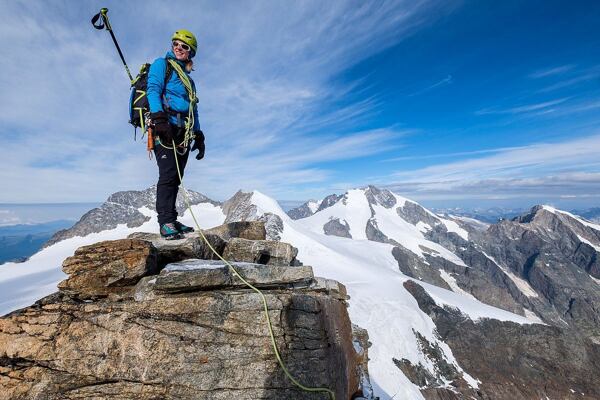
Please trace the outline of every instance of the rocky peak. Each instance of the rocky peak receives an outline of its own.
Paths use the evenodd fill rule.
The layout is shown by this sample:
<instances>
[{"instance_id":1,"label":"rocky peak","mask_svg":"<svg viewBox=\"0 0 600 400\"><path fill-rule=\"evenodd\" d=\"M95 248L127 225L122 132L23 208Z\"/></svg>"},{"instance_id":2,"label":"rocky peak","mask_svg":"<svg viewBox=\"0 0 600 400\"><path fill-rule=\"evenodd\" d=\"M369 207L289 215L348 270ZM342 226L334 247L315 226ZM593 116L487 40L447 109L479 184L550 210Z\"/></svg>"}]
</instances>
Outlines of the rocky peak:
<instances>
[{"instance_id":1,"label":"rocky peak","mask_svg":"<svg viewBox=\"0 0 600 400\"><path fill-rule=\"evenodd\" d=\"M344 195L340 195L332 194L323 199L317 210L317 212L318 212L330 207L335 204L339 201L344 198Z\"/></svg>"},{"instance_id":2,"label":"rocky peak","mask_svg":"<svg viewBox=\"0 0 600 400\"><path fill-rule=\"evenodd\" d=\"M513 221L523 224L529 224L525 229L536 229L539 231L566 233L568 231L575 235L584 243L593 247L600 247L600 225L588 221L583 218L564 211L558 210L548 206L538 205L531 209L528 213L513 219Z\"/></svg>"},{"instance_id":3,"label":"rocky peak","mask_svg":"<svg viewBox=\"0 0 600 400\"><path fill-rule=\"evenodd\" d=\"M84 214L79 221L70 228L58 231L43 245L46 247L62 240L77 236L86 236L90 234L116 228L120 224L125 224L130 228L137 227L150 220L149 216L143 214L140 209L144 207L155 212L156 194L156 185L141 191L134 190L117 192L109 196L107 200L99 207L91 210ZM209 203L216 206L220 204L199 193L187 189L187 194L190 204ZM178 213L183 214L187 206L181 189L177 195L176 206Z\"/></svg>"},{"instance_id":4,"label":"rocky peak","mask_svg":"<svg viewBox=\"0 0 600 400\"><path fill-rule=\"evenodd\" d=\"M237 221L241 221L250 220L257 217L257 207L252 202L252 193L246 193L239 190L229 199L222 204L223 213L226 215L225 223Z\"/></svg>"},{"instance_id":5,"label":"rocky peak","mask_svg":"<svg viewBox=\"0 0 600 400\"><path fill-rule=\"evenodd\" d=\"M537 217L539 212L540 213L544 212L544 208L540 205L536 205L530 209L530 211L522 215L516 217L511 220L517 222L522 223L530 223Z\"/></svg>"},{"instance_id":6,"label":"rocky peak","mask_svg":"<svg viewBox=\"0 0 600 400\"><path fill-rule=\"evenodd\" d=\"M386 208L391 208L395 206L397 202L395 197L393 193L388 190L384 189L380 189L370 184L365 190L365 196L367 197L369 204L377 204L382 206Z\"/></svg>"},{"instance_id":7,"label":"rocky peak","mask_svg":"<svg viewBox=\"0 0 600 400\"><path fill-rule=\"evenodd\" d=\"M0 399L136 399L147 400L161 398L196 399L311 399L327 397L301 391L289 381L274 358L260 297L241 282L229 267L215 256L197 233L179 241L165 241L155 234L136 233L127 239L102 242L80 248L62 264L68 278L59 285L60 291L39 301L34 305L0 318ZM338 282L314 276L310 266L297 266L296 249L286 243L265 240L266 230L262 222L225 224L204 233L219 255L229 260L242 277L263 291L268 305L276 343L290 372L304 384L332 389L338 399L362 398L370 389L366 368L368 337L362 329L355 336L348 316L345 287Z\"/></svg>"},{"instance_id":8,"label":"rocky peak","mask_svg":"<svg viewBox=\"0 0 600 400\"><path fill-rule=\"evenodd\" d=\"M401 206L396 209L397 213L405 220L413 225L417 225L420 221L421 222L432 227L436 225L441 224L439 218L433 214L417 203L411 201L407 201Z\"/></svg>"},{"instance_id":9,"label":"rocky peak","mask_svg":"<svg viewBox=\"0 0 600 400\"><path fill-rule=\"evenodd\" d=\"M291 219L296 220L308 217L314 214L318 209L321 202L317 201L311 199L298 207L292 209L286 212L286 213Z\"/></svg>"},{"instance_id":10,"label":"rocky peak","mask_svg":"<svg viewBox=\"0 0 600 400\"><path fill-rule=\"evenodd\" d=\"M223 203L222 208L226 216L225 223L240 221L264 221L268 239L273 240L279 240L284 228L282 219L277 215L270 212L260 213L257 206L252 202L253 196L253 192L245 193L240 190L231 198Z\"/></svg>"}]
</instances>

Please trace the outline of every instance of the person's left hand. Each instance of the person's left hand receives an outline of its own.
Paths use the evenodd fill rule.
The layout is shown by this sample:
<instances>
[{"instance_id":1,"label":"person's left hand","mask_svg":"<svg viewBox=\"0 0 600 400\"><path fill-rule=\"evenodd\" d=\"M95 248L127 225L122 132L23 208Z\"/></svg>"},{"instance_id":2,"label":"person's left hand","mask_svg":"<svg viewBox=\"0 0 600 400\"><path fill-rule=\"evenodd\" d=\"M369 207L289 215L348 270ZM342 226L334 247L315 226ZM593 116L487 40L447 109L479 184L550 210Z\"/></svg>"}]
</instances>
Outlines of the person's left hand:
<instances>
[{"instance_id":1,"label":"person's left hand","mask_svg":"<svg viewBox=\"0 0 600 400\"><path fill-rule=\"evenodd\" d=\"M191 151L198 150L198 154L197 154L195 159L200 160L204 157L205 153L205 137L202 131L200 130L193 133L195 134L195 138L193 146L191 147Z\"/></svg>"}]
</instances>

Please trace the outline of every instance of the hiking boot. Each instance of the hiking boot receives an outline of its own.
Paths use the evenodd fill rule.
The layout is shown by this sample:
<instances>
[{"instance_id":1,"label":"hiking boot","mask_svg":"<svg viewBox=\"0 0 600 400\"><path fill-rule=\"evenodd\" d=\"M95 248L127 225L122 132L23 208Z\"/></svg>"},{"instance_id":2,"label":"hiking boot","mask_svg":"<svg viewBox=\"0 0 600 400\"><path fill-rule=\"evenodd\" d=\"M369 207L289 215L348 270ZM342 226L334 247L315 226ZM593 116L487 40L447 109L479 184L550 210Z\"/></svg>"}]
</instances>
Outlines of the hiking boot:
<instances>
[{"instance_id":1,"label":"hiking boot","mask_svg":"<svg viewBox=\"0 0 600 400\"><path fill-rule=\"evenodd\" d=\"M178 221L176 221L173 223L178 231L182 234L193 232L194 232L194 228L187 226L183 224Z\"/></svg>"},{"instance_id":2,"label":"hiking boot","mask_svg":"<svg viewBox=\"0 0 600 400\"><path fill-rule=\"evenodd\" d=\"M179 231L176 226L175 223L165 223L167 224L163 224L160 228L160 234L163 239L168 240L176 240L181 239L184 237L183 236Z\"/></svg>"}]
</instances>

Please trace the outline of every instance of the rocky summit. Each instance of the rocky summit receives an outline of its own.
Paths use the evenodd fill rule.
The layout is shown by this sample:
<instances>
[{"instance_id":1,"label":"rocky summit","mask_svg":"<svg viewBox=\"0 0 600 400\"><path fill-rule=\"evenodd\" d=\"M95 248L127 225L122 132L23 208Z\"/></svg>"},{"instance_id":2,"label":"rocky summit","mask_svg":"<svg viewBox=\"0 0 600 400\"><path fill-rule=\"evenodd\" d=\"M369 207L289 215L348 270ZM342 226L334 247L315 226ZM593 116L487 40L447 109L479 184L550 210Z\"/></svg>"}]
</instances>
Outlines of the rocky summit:
<instances>
[{"instance_id":1,"label":"rocky summit","mask_svg":"<svg viewBox=\"0 0 600 400\"><path fill-rule=\"evenodd\" d=\"M68 278L59 284L59 291L0 319L0 399L329 399L328 393L302 391L287 378L275 358L260 295L244 285L234 271L215 256L196 232L179 241L163 241L158 235L137 233L126 239L102 242L80 248L62 264ZM205 232L208 241L218 254L227 258L242 277L264 293L277 346L290 373L305 386L328 388L335 392L336 399L367 398L370 391L367 367L368 336L365 330L353 326L348 318L345 287L338 282L313 276L312 267L301 265L295 258L298 251L289 244L267 240L263 221L226 224Z\"/></svg>"}]
</instances>

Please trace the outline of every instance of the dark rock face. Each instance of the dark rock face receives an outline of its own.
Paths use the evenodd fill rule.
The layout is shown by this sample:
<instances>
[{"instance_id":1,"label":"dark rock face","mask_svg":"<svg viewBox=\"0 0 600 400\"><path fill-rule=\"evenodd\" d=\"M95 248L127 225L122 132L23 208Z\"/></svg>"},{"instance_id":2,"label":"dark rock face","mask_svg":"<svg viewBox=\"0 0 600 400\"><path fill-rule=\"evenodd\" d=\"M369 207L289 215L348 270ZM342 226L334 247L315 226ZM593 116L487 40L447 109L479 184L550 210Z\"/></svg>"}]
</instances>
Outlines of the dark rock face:
<instances>
[{"instance_id":1,"label":"dark rock face","mask_svg":"<svg viewBox=\"0 0 600 400\"><path fill-rule=\"evenodd\" d=\"M370 185L365 191L365 195L370 205L371 204L377 204L389 209L395 206L397 202L393 194L388 190L382 189L378 189L377 187Z\"/></svg>"},{"instance_id":2,"label":"dark rock face","mask_svg":"<svg viewBox=\"0 0 600 400\"><path fill-rule=\"evenodd\" d=\"M126 191L114 193L99 208L95 208L84 214L78 222L70 228L59 231L50 238L43 246L46 247L65 239L77 236L84 236L94 233L116 228L118 224L125 224L130 228L139 226L151 219L138 211L139 208L146 207L155 211L156 195L156 186L154 186L142 191ZM187 194L190 204L209 203L217 206L220 204L199 193L187 190ZM182 191L179 192L177 199L176 207L179 214L183 214L187 207L184 200Z\"/></svg>"},{"instance_id":3,"label":"dark rock face","mask_svg":"<svg viewBox=\"0 0 600 400\"><path fill-rule=\"evenodd\" d=\"M500 399L526 399L555 398L565 399L600 398L600 384L595 376L597 367L600 363L600 346L585 337L552 326L542 325L525 325L488 319L475 322L461 314L458 310L445 307L439 307L420 285L413 281L406 281L403 286L416 298L420 308L430 316L434 321L441 340L448 344L462 368L473 377L481 381L478 390L457 388L461 395L453 398ZM427 399L443 398L444 389L422 390ZM416 373L411 376L419 377Z\"/></svg>"},{"instance_id":4,"label":"dark rock face","mask_svg":"<svg viewBox=\"0 0 600 400\"><path fill-rule=\"evenodd\" d=\"M483 231L458 222L469 234L469 241L450 231L442 224L429 221L432 228L425 233L426 238L445 247L461 258L469 268L452 263L439 257L426 256L424 261L396 248L393 253L402 272L412 277L440 286L435 270L451 273L460 288L485 303L522 315L528 310L534 313L547 323L561 327L570 327L600 343L600 295L597 282L593 280L598 266L598 253L595 247L600 248L599 231L561 212L552 212L538 205L528 213L509 221L501 221ZM411 206L413 212L405 214L407 205L398 213L404 213L404 218L415 222L427 217L417 206Z\"/></svg>"},{"instance_id":5,"label":"dark rock face","mask_svg":"<svg viewBox=\"0 0 600 400\"><path fill-rule=\"evenodd\" d=\"M445 381L454 381L462 378L461 373L451 364L446 361L446 356L438 344L432 344L423 336L418 332L414 332L421 351L436 367L436 375L431 374L423 365L419 364L415 367L408 359L396 360L394 358L394 363L398 366L413 383L418 382L418 386L424 388L435 388L440 386L444 386Z\"/></svg>"},{"instance_id":6,"label":"dark rock face","mask_svg":"<svg viewBox=\"0 0 600 400\"><path fill-rule=\"evenodd\" d=\"M440 224L440 221L435 216L431 214L419 204L408 201L406 201L404 205L396 209L398 215L408 222L414 225L420 222L422 222L432 227Z\"/></svg>"},{"instance_id":7,"label":"dark rock face","mask_svg":"<svg viewBox=\"0 0 600 400\"><path fill-rule=\"evenodd\" d=\"M204 252L196 237L168 243L152 235L143 240L139 237L99 243L78 250L63 266L69 277L60 287L65 289L0 319L0 399L139 399L143 400L166 399L329 399L327 393L310 393L298 390L284 374L274 357L260 296L243 285L233 272L220 261L191 259L187 256ZM298 267L287 264L263 265L250 263L255 254L244 246L239 254L230 243L238 241L292 248L285 243L233 238L222 239L224 252L242 261L232 264L245 280L263 289L277 345L290 372L304 385L331 388L338 399L358 398L370 390L366 363L368 342L357 352L352 344L356 338L347 313L346 289L337 282L313 276L311 267ZM232 226L214 230L229 234L236 231ZM359 335L367 341L366 331ZM169 263L163 268L160 261Z\"/></svg>"},{"instance_id":8,"label":"dark rock face","mask_svg":"<svg viewBox=\"0 0 600 400\"><path fill-rule=\"evenodd\" d=\"M533 309L546 321L555 325L564 327L566 323L572 328L600 343L600 294L598 283L593 280L598 266L598 253L592 245L600 246L600 232L587 226L565 214L549 211L541 207L535 207L527 214L510 221L503 221L492 226L480 236L474 238L480 247L497 262L528 283L540 295L530 300Z\"/></svg>"},{"instance_id":9,"label":"dark rock face","mask_svg":"<svg viewBox=\"0 0 600 400\"><path fill-rule=\"evenodd\" d=\"M389 238L378 228L377 221L375 218L370 218L367 222L365 230L365 233L368 240L374 241L382 243L386 243L391 244L396 246L400 245L394 240Z\"/></svg>"},{"instance_id":10,"label":"dark rock face","mask_svg":"<svg viewBox=\"0 0 600 400\"><path fill-rule=\"evenodd\" d=\"M450 290L452 290L445 280L441 278L439 266L430 262L428 263L411 251L401 246L395 246L392 251L392 254L397 261L400 271L407 276ZM441 259L434 257L430 257L431 261L436 262L441 262Z\"/></svg>"},{"instance_id":11,"label":"dark rock face","mask_svg":"<svg viewBox=\"0 0 600 400\"><path fill-rule=\"evenodd\" d=\"M324 198L318 208L317 211L318 212L332 206L333 205L339 201L345 196L341 195L332 194Z\"/></svg>"},{"instance_id":12,"label":"dark rock face","mask_svg":"<svg viewBox=\"0 0 600 400\"><path fill-rule=\"evenodd\" d=\"M313 200L310 200L300 206L290 210L286 213L291 219L296 220L308 217L314 215L313 208L311 208L311 205L320 204ZM317 205L317 210L319 206Z\"/></svg>"},{"instance_id":13,"label":"dark rock face","mask_svg":"<svg viewBox=\"0 0 600 400\"><path fill-rule=\"evenodd\" d=\"M323 226L323 230L326 235L337 236L341 237L352 238L349 225L344 219L343 225L338 218L334 218L329 221Z\"/></svg>"}]
</instances>

